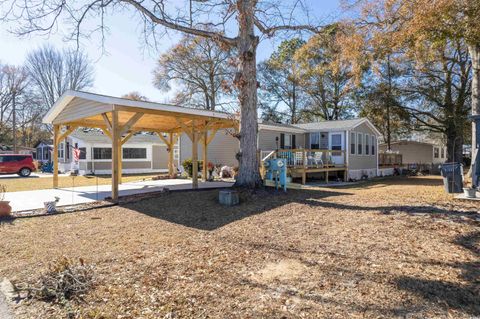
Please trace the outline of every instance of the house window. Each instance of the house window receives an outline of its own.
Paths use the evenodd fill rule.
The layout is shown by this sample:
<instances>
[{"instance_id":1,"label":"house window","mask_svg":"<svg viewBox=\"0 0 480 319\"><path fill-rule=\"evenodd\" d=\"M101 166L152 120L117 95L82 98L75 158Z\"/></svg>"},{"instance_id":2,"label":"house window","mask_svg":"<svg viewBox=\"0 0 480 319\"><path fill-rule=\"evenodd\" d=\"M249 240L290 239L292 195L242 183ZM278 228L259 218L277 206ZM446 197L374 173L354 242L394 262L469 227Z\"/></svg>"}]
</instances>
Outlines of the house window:
<instances>
[{"instance_id":1,"label":"house window","mask_svg":"<svg viewBox=\"0 0 480 319\"><path fill-rule=\"evenodd\" d=\"M350 152L353 156L356 152L356 134L355 132L351 132L350 135L350 141L351 145L350 148Z\"/></svg>"},{"instance_id":2,"label":"house window","mask_svg":"<svg viewBox=\"0 0 480 319\"><path fill-rule=\"evenodd\" d=\"M179 155L180 153L178 148L174 148L174 152L173 157L174 155L174 160L178 160L179 159Z\"/></svg>"},{"instance_id":3,"label":"house window","mask_svg":"<svg viewBox=\"0 0 480 319\"><path fill-rule=\"evenodd\" d=\"M291 149L292 147L292 135L290 134L284 134L284 147L282 148L287 149Z\"/></svg>"},{"instance_id":4,"label":"house window","mask_svg":"<svg viewBox=\"0 0 480 319\"><path fill-rule=\"evenodd\" d=\"M370 138L368 134L365 134L365 155L369 155L370 145Z\"/></svg>"},{"instance_id":5,"label":"house window","mask_svg":"<svg viewBox=\"0 0 480 319\"><path fill-rule=\"evenodd\" d=\"M441 151L441 158L445 158L445 150L442 146Z\"/></svg>"},{"instance_id":6,"label":"house window","mask_svg":"<svg viewBox=\"0 0 480 319\"><path fill-rule=\"evenodd\" d=\"M64 156L65 146L63 142L61 143L59 143L58 150L58 157L62 159L64 158Z\"/></svg>"},{"instance_id":7,"label":"house window","mask_svg":"<svg viewBox=\"0 0 480 319\"><path fill-rule=\"evenodd\" d=\"M363 153L363 135L362 133L358 133L358 137L357 135L358 141L358 155L362 155Z\"/></svg>"},{"instance_id":8,"label":"house window","mask_svg":"<svg viewBox=\"0 0 480 319\"><path fill-rule=\"evenodd\" d=\"M342 134L332 134L331 137L331 150L339 151L342 150ZM341 152L332 152L331 156L341 156Z\"/></svg>"},{"instance_id":9,"label":"house window","mask_svg":"<svg viewBox=\"0 0 480 319\"><path fill-rule=\"evenodd\" d=\"M123 158L126 159L145 159L147 158L146 153L146 148L123 148Z\"/></svg>"},{"instance_id":10,"label":"house window","mask_svg":"<svg viewBox=\"0 0 480 319\"><path fill-rule=\"evenodd\" d=\"M371 144L372 142L371 149L371 155L375 155L376 148L375 150L376 144L376 137L372 135L371 138Z\"/></svg>"},{"instance_id":11,"label":"house window","mask_svg":"<svg viewBox=\"0 0 480 319\"><path fill-rule=\"evenodd\" d=\"M438 160L439 156L439 148L438 147L434 147L434 158L437 158Z\"/></svg>"},{"instance_id":12,"label":"house window","mask_svg":"<svg viewBox=\"0 0 480 319\"><path fill-rule=\"evenodd\" d=\"M107 160L112 159L112 149L110 148L93 148L93 159L98 160Z\"/></svg>"},{"instance_id":13,"label":"house window","mask_svg":"<svg viewBox=\"0 0 480 319\"><path fill-rule=\"evenodd\" d=\"M86 158L86 149L85 147L81 147L80 149L79 147L80 152L79 157L80 160L85 160Z\"/></svg>"},{"instance_id":14,"label":"house window","mask_svg":"<svg viewBox=\"0 0 480 319\"><path fill-rule=\"evenodd\" d=\"M310 136L310 148L313 149L319 149L320 147L320 133L311 133Z\"/></svg>"}]
</instances>

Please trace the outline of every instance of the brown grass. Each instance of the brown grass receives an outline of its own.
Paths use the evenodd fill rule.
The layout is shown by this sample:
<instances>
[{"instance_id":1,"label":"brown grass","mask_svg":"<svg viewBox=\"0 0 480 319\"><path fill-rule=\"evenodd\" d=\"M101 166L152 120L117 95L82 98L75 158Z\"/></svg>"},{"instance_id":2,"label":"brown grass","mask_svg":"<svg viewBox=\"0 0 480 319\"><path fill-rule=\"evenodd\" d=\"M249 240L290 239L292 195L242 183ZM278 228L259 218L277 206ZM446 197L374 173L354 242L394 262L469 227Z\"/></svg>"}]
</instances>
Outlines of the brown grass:
<instances>
[{"instance_id":1,"label":"brown grass","mask_svg":"<svg viewBox=\"0 0 480 319\"><path fill-rule=\"evenodd\" d=\"M16 177L14 178L4 178L0 179L0 185L6 185L6 192L12 192L33 190L46 189L52 188L53 184L53 177L32 177L24 178ZM94 186L98 181L98 185L107 185L111 184L111 175L102 175L98 176L77 176L73 178L69 176L59 176L59 188L68 188L73 186L77 187L82 186ZM141 174L137 175L127 175L123 176L122 181L125 182L137 181L150 178L154 176L158 176L160 174Z\"/></svg>"},{"instance_id":2,"label":"brown grass","mask_svg":"<svg viewBox=\"0 0 480 319\"><path fill-rule=\"evenodd\" d=\"M241 205L229 209L216 204L217 191L171 193L124 206L78 213L20 220L0 226L0 275L16 281L34 278L44 271L51 260L61 257L80 258L95 265L97 284L83 302L74 305L78 318L268 318L471 318L480 315L480 243L478 206L453 200L442 192L439 178L433 177L393 178L345 188L282 192L262 191L255 194L243 193ZM14 310L19 318L60 318L67 313L62 307L40 302L22 303Z\"/></svg>"}]
</instances>

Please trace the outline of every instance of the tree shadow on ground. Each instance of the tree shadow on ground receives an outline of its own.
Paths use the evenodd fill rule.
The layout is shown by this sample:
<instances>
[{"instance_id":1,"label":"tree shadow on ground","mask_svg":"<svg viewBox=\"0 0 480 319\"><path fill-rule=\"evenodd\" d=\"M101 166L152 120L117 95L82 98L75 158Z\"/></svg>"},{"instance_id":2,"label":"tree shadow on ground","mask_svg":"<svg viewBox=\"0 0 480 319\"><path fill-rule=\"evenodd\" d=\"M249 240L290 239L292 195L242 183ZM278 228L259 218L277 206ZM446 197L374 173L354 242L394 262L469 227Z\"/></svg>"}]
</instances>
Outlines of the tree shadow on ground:
<instances>
[{"instance_id":1,"label":"tree shadow on ground","mask_svg":"<svg viewBox=\"0 0 480 319\"><path fill-rule=\"evenodd\" d=\"M440 219L444 219L460 223L476 223L480 222L480 217L477 211L473 210L467 211L444 208L431 205L402 205L380 206L361 206L353 205L331 202L321 201L312 198L306 200L305 204L313 206L343 210L350 210L358 212L361 211L378 211L379 213L388 215L391 214L402 213L414 216L428 216Z\"/></svg>"},{"instance_id":2,"label":"tree shadow on ground","mask_svg":"<svg viewBox=\"0 0 480 319\"><path fill-rule=\"evenodd\" d=\"M349 185L336 186L336 188L341 189L351 189L360 188L364 189L373 188L382 188L392 186L392 184L396 186L405 185L410 185L414 184L416 186L439 186L443 185L443 180L438 176L433 175L431 176L391 176L369 180L361 181L358 183L353 183Z\"/></svg>"},{"instance_id":3,"label":"tree shadow on ground","mask_svg":"<svg viewBox=\"0 0 480 319\"><path fill-rule=\"evenodd\" d=\"M427 301L437 303L445 304L449 308L461 311L473 316L480 316L480 261L475 262L453 263L444 263L443 266L448 267L457 268L461 270L461 277L463 280L463 284L459 283L455 283L438 280L431 280L404 276L396 279L396 284L399 289L405 290L420 296ZM464 248L469 250L476 256L480 258L480 230L466 235L461 235L455 238L454 243Z\"/></svg>"},{"instance_id":4,"label":"tree shadow on ground","mask_svg":"<svg viewBox=\"0 0 480 319\"><path fill-rule=\"evenodd\" d=\"M290 190L286 193L269 188L254 192L246 191L240 192L240 205L231 207L223 206L218 203L218 190L209 190L181 192L172 192L143 200L134 203L122 204L122 206L127 208L149 216L185 226L202 230L214 230L236 221L255 215L263 213L281 206L293 203L307 203L309 199L316 200L337 196L343 196L352 195L351 193L313 190Z\"/></svg>"}]
</instances>

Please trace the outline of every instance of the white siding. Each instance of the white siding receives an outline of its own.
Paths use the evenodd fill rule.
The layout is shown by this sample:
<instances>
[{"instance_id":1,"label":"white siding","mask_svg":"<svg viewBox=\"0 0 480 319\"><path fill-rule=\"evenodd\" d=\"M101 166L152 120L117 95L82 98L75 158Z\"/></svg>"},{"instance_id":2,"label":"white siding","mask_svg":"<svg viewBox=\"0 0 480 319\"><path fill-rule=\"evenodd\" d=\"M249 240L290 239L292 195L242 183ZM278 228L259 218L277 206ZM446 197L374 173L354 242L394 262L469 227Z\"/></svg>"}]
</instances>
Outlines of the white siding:
<instances>
[{"instance_id":1,"label":"white siding","mask_svg":"<svg viewBox=\"0 0 480 319\"><path fill-rule=\"evenodd\" d=\"M239 140L231 135L229 130L219 130L212 141L208 146L208 161L214 164L220 164L232 166L238 166L238 162L236 159L236 155L239 150ZM191 158L192 150L192 142L186 134L182 134L180 138L180 165L186 159ZM201 143L198 143L198 155L199 159L203 159L203 153Z\"/></svg>"}]
</instances>

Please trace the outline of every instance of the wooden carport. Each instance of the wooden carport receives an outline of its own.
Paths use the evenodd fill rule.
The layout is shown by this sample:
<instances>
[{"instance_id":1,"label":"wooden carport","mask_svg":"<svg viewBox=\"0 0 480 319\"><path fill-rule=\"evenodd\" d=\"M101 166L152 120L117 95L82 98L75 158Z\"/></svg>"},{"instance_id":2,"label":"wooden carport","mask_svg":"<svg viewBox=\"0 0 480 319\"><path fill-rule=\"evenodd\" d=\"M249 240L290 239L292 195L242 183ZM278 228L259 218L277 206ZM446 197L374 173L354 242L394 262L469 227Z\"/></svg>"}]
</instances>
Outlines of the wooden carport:
<instances>
[{"instance_id":1,"label":"wooden carport","mask_svg":"<svg viewBox=\"0 0 480 319\"><path fill-rule=\"evenodd\" d=\"M229 128L238 129L238 123L233 116L225 113L158 103L131 100L127 99L70 90L64 93L49 111L43 119L44 123L53 125L54 135L54 149L53 160L54 164L53 187L58 188L58 144L65 139L77 128L84 127L101 129L111 140L112 144L112 201L118 201L118 186L121 182L122 176L122 157L121 148L123 144L137 132L154 132L167 146L169 154L168 166L169 176L175 175L173 149L181 133L185 133L192 140L192 158L193 166L192 189L198 188L198 143L201 143L203 150L203 179L207 177L207 149L217 130Z\"/></svg>"}]
</instances>

